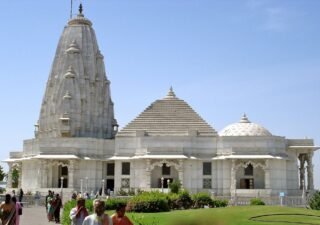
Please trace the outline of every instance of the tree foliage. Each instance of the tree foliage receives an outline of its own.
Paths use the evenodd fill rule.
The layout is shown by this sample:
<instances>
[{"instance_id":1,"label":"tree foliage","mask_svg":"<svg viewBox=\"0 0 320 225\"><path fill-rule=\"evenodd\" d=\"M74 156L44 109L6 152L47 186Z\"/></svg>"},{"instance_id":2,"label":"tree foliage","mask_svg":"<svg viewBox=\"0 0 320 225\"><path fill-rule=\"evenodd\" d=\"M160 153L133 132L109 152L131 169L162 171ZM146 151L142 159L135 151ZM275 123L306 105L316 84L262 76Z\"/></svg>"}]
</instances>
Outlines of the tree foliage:
<instances>
[{"instance_id":1,"label":"tree foliage","mask_svg":"<svg viewBox=\"0 0 320 225\"><path fill-rule=\"evenodd\" d=\"M170 191L173 193L174 193L178 194L181 187L182 186L180 181L179 180L175 180L169 184Z\"/></svg>"},{"instance_id":2,"label":"tree foliage","mask_svg":"<svg viewBox=\"0 0 320 225\"><path fill-rule=\"evenodd\" d=\"M3 181L6 176L6 173L4 173L3 168L0 164L0 181Z\"/></svg>"},{"instance_id":3,"label":"tree foliage","mask_svg":"<svg viewBox=\"0 0 320 225\"><path fill-rule=\"evenodd\" d=\"M310 208L314 210L320 210L320 191L316 191L310 199L309 202Z\"/></svg>"},{"instance_id":4,"label":"tree foliage","mask_svg":"<svg viewBox=\"0 0 320 225\"><path fill-rule=\"evenodd\" d=\"M15 167L12 171L12 188L16 188L18 187L19 175L19 169L18 171Z\"/></svg>"}]
</instances>

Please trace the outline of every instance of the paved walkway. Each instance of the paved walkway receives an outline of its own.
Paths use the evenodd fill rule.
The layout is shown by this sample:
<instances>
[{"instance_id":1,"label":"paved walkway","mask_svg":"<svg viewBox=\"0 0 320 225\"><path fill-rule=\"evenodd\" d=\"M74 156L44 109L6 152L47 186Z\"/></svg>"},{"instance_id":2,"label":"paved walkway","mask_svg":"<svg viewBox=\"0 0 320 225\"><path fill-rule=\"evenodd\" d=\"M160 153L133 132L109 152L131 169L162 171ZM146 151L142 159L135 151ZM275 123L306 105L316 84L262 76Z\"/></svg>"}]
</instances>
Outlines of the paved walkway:
<instances>
[{"instance_id":1,"label":"paved walkway","mask_svg":"<svg viewBox=\"0 0 320 225\"><path fill-rule=\"evenodd\" d=\"M23 207L23 214L24 215L20 216L20 225L53 225L56 223L54 222L48 222L46 215L46 211L44 206L31 206L29 207ZM63 208L62 210L61 208L61 214L62 212Z\"/></svg>"}]
</instances>

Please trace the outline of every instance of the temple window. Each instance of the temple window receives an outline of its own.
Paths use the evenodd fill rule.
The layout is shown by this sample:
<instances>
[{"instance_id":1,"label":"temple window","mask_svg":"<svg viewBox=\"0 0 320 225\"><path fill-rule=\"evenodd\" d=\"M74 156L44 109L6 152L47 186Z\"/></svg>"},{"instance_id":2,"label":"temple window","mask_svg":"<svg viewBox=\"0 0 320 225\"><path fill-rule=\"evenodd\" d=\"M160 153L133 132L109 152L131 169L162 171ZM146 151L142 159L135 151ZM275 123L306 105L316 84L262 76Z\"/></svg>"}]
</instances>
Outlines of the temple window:
<instances>
[{"instance_id":1,"label":"temple window","mask_svg":"<svg viewBox=\"0 0 320 225\"><path fill-rule=\"evenodd\" d=\"M162 175L170 175L171 169L170 171L170 167L167 166L165 162L162 167Z\"/></svg>"},{"instance_id":2,"label":"temple window","mask_svg":"<svg viewBox=\"0 0 320 225\"><path fill-rule=\"evenodd\" d=\"M250 163L244 170L244 175L249 176L253 176L253 167Z\"/></svg>"},{"instance_id":3,"label":"temple window","mask_svg":"<svg viewBox=\"0 0 320 225\"><path fill-rule=\"evenodd\" d=\"M122 165L122 175L130 175L130 162L123 162Z\"/></svg>"},{"instance_id":4,"label":"temple window","mask_svg":"<svg viewBox=\"0 0 320 225\"><path fill-rule=\"evenodd\" d=\"M130 188L130 179L128 178L125 178L121 179L121 188Z\"/></svg>"},{"instance_id":5,"label":"temple window","mask_svg":"<svg viewBox=\"0 0 320 225\"><path fill-rule=\"evenodd\" d=\"M203 162L203 175L211 175L212 171L212 166L211 162Z\"/></svg>"},{"instance_id":6,"label":"temple window","mask_svg":"<svg viewBox=\"0 0 320 225\"><path fill-rule=\"evenodd\" d=\"M212 181L213 180L209 179L205 178L207 179L203 179L203 189L211 189L212 187Z\"/></svg>"},{"instance_id":7,"label":"temple window","mask_svg":"<svg viewBox=\"0 0 320 225\"><path fill-rule=\"evenodd\" d=\"M114 170L115 164L113 163L108 163L107 166L107 176L114 176Z\"/></svg>"}]
</instances>

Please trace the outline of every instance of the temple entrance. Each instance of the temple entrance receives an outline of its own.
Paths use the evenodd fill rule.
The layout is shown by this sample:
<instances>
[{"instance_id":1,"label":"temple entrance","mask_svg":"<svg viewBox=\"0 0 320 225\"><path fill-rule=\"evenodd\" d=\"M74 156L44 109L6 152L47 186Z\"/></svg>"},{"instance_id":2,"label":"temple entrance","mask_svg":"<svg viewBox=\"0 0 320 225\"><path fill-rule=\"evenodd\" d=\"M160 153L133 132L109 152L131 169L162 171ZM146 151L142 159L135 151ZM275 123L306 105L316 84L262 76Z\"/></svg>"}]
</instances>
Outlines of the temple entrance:
<instances>
[{"instance_id":1,"label":"temple entrance","mask_svg":"<svg viewBox=\"0 0 320 225\"><path fill-rule=\"evenodd\" d=\"M163 188L168 188L170 183L172 183L174 179L172 178L165 178L162 180L162 178L159 178L158 183L158 188L162 188L162 183L163 181Z\"/></svg>"},{"instance_id":2,"label":"temple entrance","mask_svg":"<svg viewBox=\"0 0 320 225\"><path fill-rule=\"evenodd\" d=\"M258 162L254 161L248 161L246 162L244 161L239 163L236 167L237 171L236 172L236 189L265 189L265 178L264 163L259 161Z\"/></svg>"},{"instance_id":3,"label":"temple entrance","mask_svg":"<svg viewBox=\"0 0 320 225\"><path fill-rule=\"evenodd\" d=\"M178 172L175 168L174 166L170 166L166 163L162 163L161 166L155 166L151 173L151 188L168 188L169 183L173 181L174 180L178 180Z\"/></svg>"},{"instance_id":4,"label":"temple entrance","mask_svg":"<svg viewBox=\"0 0 320 225\"><path fill-rule=\"evenodd\" d=\"M109 190L110 191L114 191L114 179L107 179L106 186L107 192Z\"/></svg>"},{"instance_id":5,"label":"temple entrance","mask_svg":"<svg viewBox=\"0 0 320 225\"><path fill-rule=\"evenodd\" d=\"M68 188L68 168L69 167L65 166L60 165L58 169L59 169L58 185L58 187L61 187L61 183L63 184L63 186L62 184L63 188Z\"/></svg>"},{"instance_id":6,"label":"temple entrance","mask_svg":"<svg viewBox=\"0 0 320 225\"><path fill-rule=\"evenodd\" d=\"M254 189L254 179L240 179L240 189Z\"/></svg>"}]
</instances>

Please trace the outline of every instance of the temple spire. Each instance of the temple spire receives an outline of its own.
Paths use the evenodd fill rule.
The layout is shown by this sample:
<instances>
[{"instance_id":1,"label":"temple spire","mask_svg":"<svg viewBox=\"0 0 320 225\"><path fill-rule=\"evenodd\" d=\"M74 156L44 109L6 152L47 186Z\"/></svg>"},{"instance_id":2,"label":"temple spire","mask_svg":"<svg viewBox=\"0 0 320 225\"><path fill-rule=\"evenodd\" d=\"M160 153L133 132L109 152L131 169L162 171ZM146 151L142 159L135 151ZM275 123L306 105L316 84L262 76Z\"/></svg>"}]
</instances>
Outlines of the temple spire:
<instances>
[{"instance_id":1,"label":"temple spire","mask_svg":"<svg viewBox=\"0 0 320 225\"><path fill-rule=\"evenodd\" d=\"M82 2L81 4L80 2L79 9L79 14L82 14L83 10Z\"/></svg>"}]
</instances>

